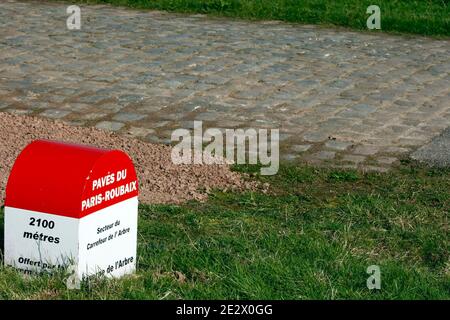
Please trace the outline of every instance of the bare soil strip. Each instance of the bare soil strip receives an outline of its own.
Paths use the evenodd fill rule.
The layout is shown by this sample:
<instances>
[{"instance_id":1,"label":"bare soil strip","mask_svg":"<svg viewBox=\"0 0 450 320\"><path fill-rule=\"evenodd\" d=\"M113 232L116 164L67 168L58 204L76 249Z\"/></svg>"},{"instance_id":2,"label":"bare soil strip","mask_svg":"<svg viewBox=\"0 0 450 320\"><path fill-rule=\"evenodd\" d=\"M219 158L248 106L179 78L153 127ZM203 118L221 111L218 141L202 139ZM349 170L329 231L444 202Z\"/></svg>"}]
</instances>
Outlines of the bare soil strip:
<instances>
[{"instance_id":1,"label":"bare soil strip","mask_svg":"<svg viewBox=\"0 0 450 320\"><path fill-rule=\"evenodd\" d=\"M144 203L180 203L189 200L206 200L208 190L215 189L235 189L240 190L257 188L255 182L244 181L243 175L231 171L228 165L224 164L204 165L174 165L171 160L171 148L167 146L147 143L133 138L129 138L105 131L88 127L79 127L71 126L63 122L0 112L0 198L3 205L5 193L4 192L9 174L15 159L26 145L36 139L48 139L81 144L85 144L108 149L120 149L129 154L135 164L139 180L140 192L140 201Z\"/></svg>"}]
</instances>

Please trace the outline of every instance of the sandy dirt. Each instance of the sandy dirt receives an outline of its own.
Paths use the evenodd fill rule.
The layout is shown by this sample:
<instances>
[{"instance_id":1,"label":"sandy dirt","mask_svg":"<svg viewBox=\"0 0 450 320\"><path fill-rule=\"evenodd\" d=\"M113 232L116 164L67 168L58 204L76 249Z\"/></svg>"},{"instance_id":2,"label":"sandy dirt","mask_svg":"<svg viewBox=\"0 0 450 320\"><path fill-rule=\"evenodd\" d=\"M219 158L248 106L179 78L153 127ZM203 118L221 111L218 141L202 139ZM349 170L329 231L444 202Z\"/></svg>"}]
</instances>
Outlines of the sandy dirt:
<instances>
[{"instance_id":1,"label":"sandy dirt","mask_svg":"<svg viewBox=\"0 0 450 320\"><path fill-rule=\"evenodd\" d=\"M171 160L171 148L167 146L147 143L139 140L92 128L71 126L63 122L33 117L9 114L0 112L0 202L3 206L7 180L14 161L21 151L27 144L36 139L48 139L82 144L86 144L109 149L119 149L125 151L132 158L136 168L139 180L140 194L139 198L141 203L180 203L193 199L201 201L207 199L207 191L217 188L222 190L233 189L239 190L256 188L257 186L255 182L244 181L243 176L230 170L229 166L225 164L203 165L174 165Z\"/></svg>"}]
</instances>

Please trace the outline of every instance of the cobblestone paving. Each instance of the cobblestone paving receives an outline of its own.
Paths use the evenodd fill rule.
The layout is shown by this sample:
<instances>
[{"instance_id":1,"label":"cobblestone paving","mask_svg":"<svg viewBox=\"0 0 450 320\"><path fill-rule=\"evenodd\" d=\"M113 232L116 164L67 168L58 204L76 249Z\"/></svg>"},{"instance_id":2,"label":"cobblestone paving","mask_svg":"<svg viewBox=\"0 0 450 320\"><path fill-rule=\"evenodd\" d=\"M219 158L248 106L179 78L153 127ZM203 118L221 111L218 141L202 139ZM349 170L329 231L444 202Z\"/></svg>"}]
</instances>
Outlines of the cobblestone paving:
<instances>
[{"instance_id":1,"label":"cobblestone paving","mask_svg":"<svg viewBox=\"0 0 450 320\"><path fill-rule=\"evenodd\" d=\"M179 15L157 12L143 12L105 6L82 6L82 31L71 31L66 28L66 5L60 3L1 1L0 9L0 111L36 115L115 131L154 142L169 143L172 130L176 128L191 128L194 120L204 120L204 127L235 128L279 128L281 132L281 156L285 159L304 159L318 164L327 163L382 171L398 162L399 158L429 141L450 124L450 41L371 34L293 25L277 22L249 22L207 18L199 15Z\"/></svg>"}]
</instances>

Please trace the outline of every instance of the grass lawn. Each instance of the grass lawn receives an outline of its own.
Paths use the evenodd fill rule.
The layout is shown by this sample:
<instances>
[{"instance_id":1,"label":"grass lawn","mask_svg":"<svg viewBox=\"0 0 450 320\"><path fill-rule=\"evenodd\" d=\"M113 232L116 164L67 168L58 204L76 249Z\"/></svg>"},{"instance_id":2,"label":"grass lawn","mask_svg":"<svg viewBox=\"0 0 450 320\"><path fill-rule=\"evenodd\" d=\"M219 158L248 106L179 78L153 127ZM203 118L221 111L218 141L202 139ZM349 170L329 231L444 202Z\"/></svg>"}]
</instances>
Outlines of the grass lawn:
<instances>
[{"instance_id":1,"label":"grass lawn","mask_svg":"<svg viewBox=\"0 0 450 320\"><path fill-rule=\"evenodd\" d=\"M381 12L381 25L382 31L409 33L447 37L450 36L450 0L338 0L207 0L78 0L77 3L105 3L142 9L155 9L179 12L202 13L231 17L250 19L265 19L312 24L335 25L367 30L366 21L369 16L366 12L368 6L374 4L379 5Z\"/></svg>"},{"instance_id":2,"label":"grass lawn","mask_svg":"<svg viewBox=\"0 0 450 320\"><path fill-rule=\"evenodd\" d=\"M191 202L183 205L144 205L140 207L138 243L138 274L119 280L97 279L83 285L81 290L66 290L64 275L24 277L10 268L0 267L0 299L162 299L220 299L450 299L450 231L449 227L450 205L450 170L418 169L409 164L404 164L389 174L364 174L353 171L341 171L295 166L283 166L275 177L255 177L272 185L271 194L215 192L206 203ZM366 286L366 268L372 264L381 267L381 290L369 291ZM237 167L240 171L256 172L257 167Z\"/></svg>"}]
</instances>

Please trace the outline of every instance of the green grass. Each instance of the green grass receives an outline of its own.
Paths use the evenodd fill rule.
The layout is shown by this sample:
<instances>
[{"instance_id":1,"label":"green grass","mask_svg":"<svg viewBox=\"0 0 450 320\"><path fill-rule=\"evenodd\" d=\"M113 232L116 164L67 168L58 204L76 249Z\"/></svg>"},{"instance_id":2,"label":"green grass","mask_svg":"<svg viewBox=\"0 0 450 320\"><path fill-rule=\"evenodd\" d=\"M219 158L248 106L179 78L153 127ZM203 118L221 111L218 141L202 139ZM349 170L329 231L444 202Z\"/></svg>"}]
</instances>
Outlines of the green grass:
<instances>
[{"instance_id":1,"label":"green grass","mask_svg":"<svg viewBox=\"0 0 450 320\"><path fill-rule=\"evenodd\" d=\"M364 174L354 171L341 171L294 166L282 166L277 176L258 179L272 184L271 192L267 194L257 192L235 193L215 192L206 203L191 202L184 205L156 205L140 207L138 245L138 270L136 275L119 280L98 279L83 285L82 290L69 290L65 288L64 275L24 277L10 268L0 267L0 299L179 299L435 299L450 299L450 237L449 226L450 204L450 170L418 169L405 165L399 169L387 174ZM374 264L381 267L382 290L372 292L366 288L367 267ZM257 167L236 167L238 171L257 172Z\"/></svg>"},{"instance_id":2,"label":"green grass","mask_svg":"<svg viewBox=\"0 0 450 320\"><path fill-rule=\"evenodd\" d=\"M200 13L239 18L250 19L281 20L291 22L343 26L367 31L366 21L369 16L366 12L368 5L377 4L381 10L381 25L382 31L397 32L439 36L450 36L450 5L449 0L379 0L375 1L369 0L307 0L82 0L78 3L110 3L116 5L142 9L155 9L179 12Z\"/></svg>"}]
</instances>

